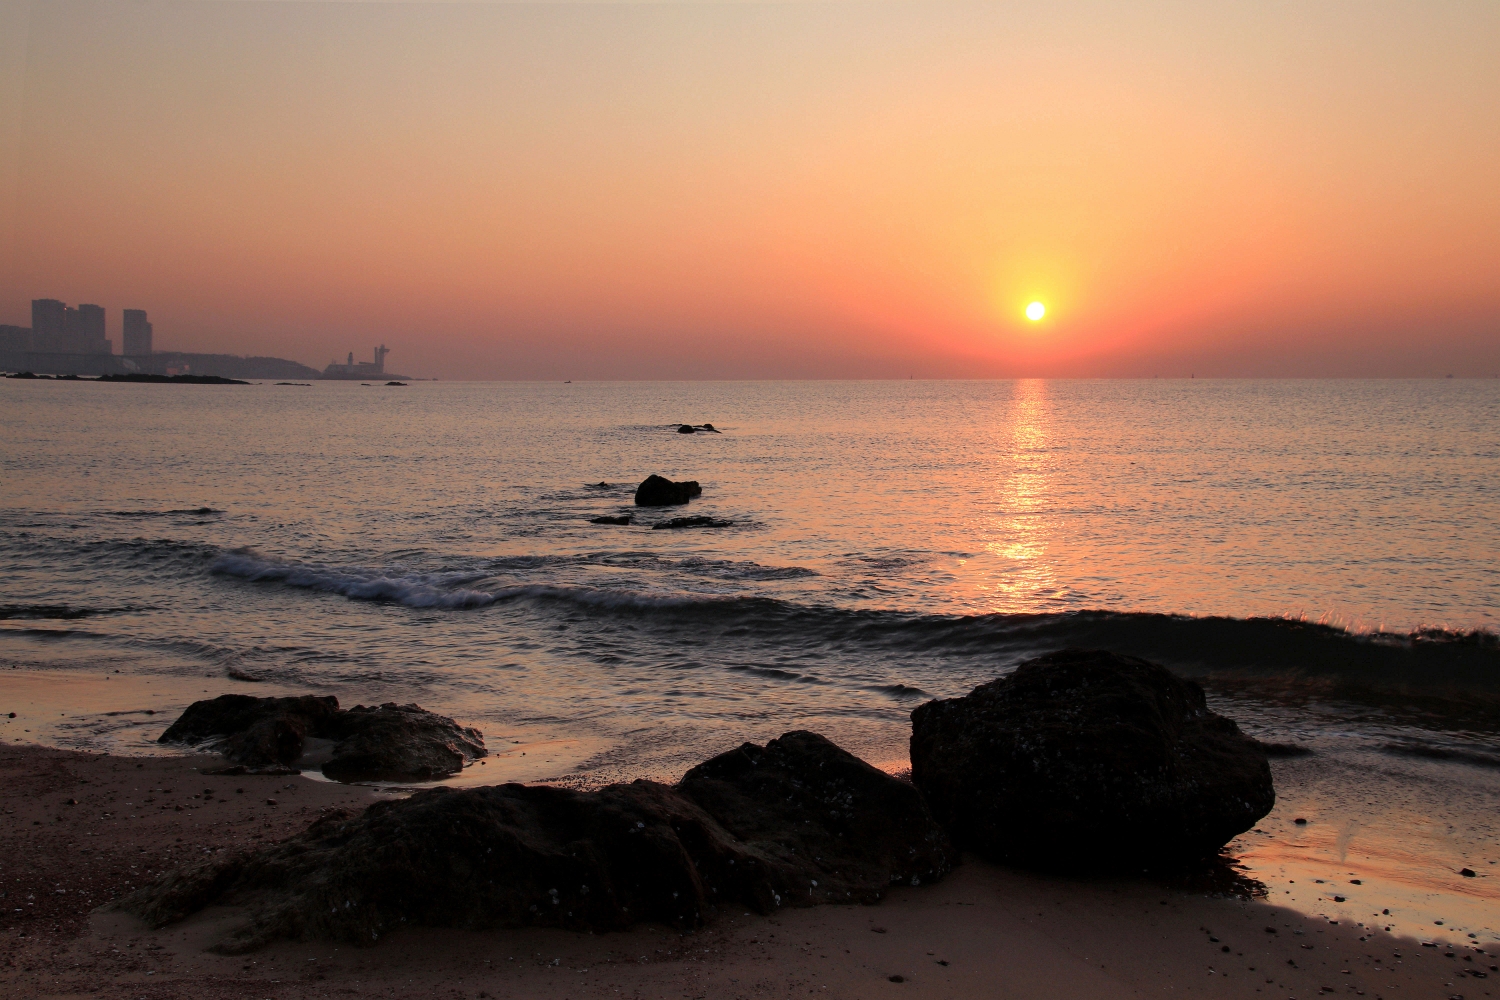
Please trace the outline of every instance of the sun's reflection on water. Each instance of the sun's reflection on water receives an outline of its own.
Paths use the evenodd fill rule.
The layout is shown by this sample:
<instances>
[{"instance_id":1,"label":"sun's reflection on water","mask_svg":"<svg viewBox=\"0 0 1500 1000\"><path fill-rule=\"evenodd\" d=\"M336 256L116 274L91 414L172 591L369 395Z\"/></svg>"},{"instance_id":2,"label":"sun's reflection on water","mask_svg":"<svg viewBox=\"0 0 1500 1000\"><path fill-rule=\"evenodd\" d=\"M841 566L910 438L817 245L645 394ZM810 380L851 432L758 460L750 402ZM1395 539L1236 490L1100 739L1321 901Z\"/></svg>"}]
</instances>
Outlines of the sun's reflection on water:
<instances>
[{"instance_id":1,"label":"sun's reflection on water","mask_svg":"<svg viewBox=\"0 0 1500 1000\"><path fill-rule=\"evenodd\" d=\"M999 472L993 517L986 520L983 548L990 557L989 573L975 582L978 590L988 596L994 611L1039 611L1058 590L1055 567L1048 557L1051 540L1051 520L1047 512L1051 467L1049 444L1051 405L1046 380L1034 379L1017 381L1009 413L1010 436L1008 446L998 449L994 460Z\"/></svg>"}]
</instances>

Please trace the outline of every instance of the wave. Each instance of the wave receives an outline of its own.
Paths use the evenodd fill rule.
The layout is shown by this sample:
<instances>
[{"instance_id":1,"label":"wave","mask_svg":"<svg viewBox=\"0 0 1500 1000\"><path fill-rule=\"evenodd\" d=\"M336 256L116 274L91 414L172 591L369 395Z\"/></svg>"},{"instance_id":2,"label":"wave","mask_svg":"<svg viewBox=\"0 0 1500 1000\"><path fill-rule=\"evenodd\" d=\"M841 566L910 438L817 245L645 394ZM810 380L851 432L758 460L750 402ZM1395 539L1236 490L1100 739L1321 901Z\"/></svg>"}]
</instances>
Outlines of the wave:
<instances>
[{"instance_id":1,"label":"wave","mask_svg":"<svg viewBox=\"0 0 1500 1000\"><path fill-rule=\"evenodd\" d=\"M242 549L229 551L204 543L137 539L77 543L76 554L122 562L134 574L213 575L419 609L498 610L545 616L583 612L591 627L605 632L627 626L643 641L672 642L687 633L697 642L746 653L744 659L767 663L806 659L965 666L999 674L1024 658L1064 647L1103 648L1160 662L1179 672L1231 685L1297 685L1303 691L1378 690L1419 698L1479 695L1488 718L1500 714L1500 637L1489 631L1356 632L1334 625L1280 617L1238 618L1105 610L961 615L843 608L754 592L753 583L816 577L811 569L696 556L673 559L653 552L611 551L566 555L496 557L422 568L423 552L408 553L416 567L289 561ZM17 602L0 607L0 619L72 619L121 610ZM609 570L605 586L588 585L595 569ZM721 593L694 592L700 580Z\"/></svg>"},{"instance_id":2,"label":"wave","mask_svg":"<svg viewBox=\"0 0 1500 1000\"><path fill-rule=\"evenodd\" d=\"M454 585L461 575L449 573L422 573L395 575L386 570L279 563L247 553L241 552L222 555L209 567L213 573L254 582L273 581L297 588L337 594L354 599L396 602L412 608L453 608L478 607L494 603L495 594Z\"/></svg>"},{"instance_id":3,"label":"wave","mask_svg":"<svg viewBox=\"0 0 1500 1000\"><path fill-rule=\"evenodd\" d=\"M22 605L6 604L0 606L0 620L72 620L110 613L116 609L104 609L82 608L60 605L26 604Z\"/></svg>"},{"instance_id":4,"label":"wave","mask_svg":"<svg viewBox=\"0 0 1500 1000\"><path fill-rule=\"evenodd\" d=\"M1359 633L1331 625L1286 618L1233 618L1100 610L959 616L807 606L769 597L658 598L639 594L605 594L580 588L537 586L512 589L508 599L555 602L648 618L651 625L672 631L689 625L700 640L744 641L748 635L758 646L808 653L823 650L839 656L863 654L904 661L990 659L998 673L1025 658L1067 647L1102 648L1159 662L1182 674L1225 684L1284 684L1349 695L1380 691L1444 697L1483 695L1486 718L1500 710L1500 637L1492 632L1425 629L1409 633Z\"/></svg>"},{"instance_id":5,"label":"wave","mask_svg":"<svg viewBox=\"0 0 1500 1000\"><path fill-rule=\"evenodd\" d=\"M816 570L799 566L771 566L748 560L718 559L704 556L668 557L651 550L608 550L583 554L506 556L484 561L482 568L492 573L524 572L556 568L585 567L601 567L688 573L693 575L729 580L766 581L820 577Z\"/></svg>"},{"instance_id":6,"label":"wave","mask_svg":"<svg viewBox=\"0 0 1500 1000\"><path fill-rule=\"evenodd\" d=\"M734 561L689 557L675 562L675 568L695 574L730 580L763 581L802 579L820 576L818 572L808 568L796 566L777 567L764 565L750 561Z\"/></svg>"},{"instance_id":7,"label":"wave","mask_svg":"<svg viewBox=\"0 0 1500 1000\"><path fill-rule=\"evenodd\" d=\"M106 516L129 518L152 518L189 515L200 516L223 514L224 510L206 507L183 509L174 509L162 511L107 511L101 512Z\"/></svg>"},{"instance_id":8,"label":"wave","mask_svg":"<svg viewBox=\"0 0 1500 1000\"><path fill-rule=\"evenodd\" d=\"M1388 743L1382 748L1385 752L1400 756L1452 761L1490 768L1500 768L1500 754L1486 748L1476 746L1468 747L1453 747L1408 741Z\"/></svg>"},{"instance_id":9,"label":"wave","mask_svg":"<svg viewBox=\"0 0 1500 1000\"><path fill-rule=\"evenodd\" d=\"M599 627L609 628L608 618L629 617L631 628L676 633L689 629L699 640L775 653L950 661L987 657L998 671L1041 652L1068 647L1101 648L1158 661L1184 674L1224 682L1321 683L1343 689L1395 690L1427 695L1472 692L1500 698L1500 636L1485 631L1457 632L1427 629L1409 633L1357 633L1332 625L1275 617L1245 619L1099 610L1021 614L946 615L833 608L768 597L604 588L547 582L500 585L482 571L420 572L280 563L245 552L224 555L213 564L213 572L250 581L266 581L363 600L395 602L413 608L480 608L500 605L530 606L539 614L558 604L590 613ZM713 566L713 573L741 573L747 578L775 578L773 569L726 562ZM691 573L705 567L679 564Z\"/></svg>"},{"instance_id":10,"label":"wave","mask_svg":"<svg viewBox=\"0 0 1500 1000\"><path fill-rule=\"evenodd\" d=\"M63 569L73 569L82 560L92 567L103 565L136 569L149 567L154 573L166 566L179 565L193 573L201 571L202 564L222 554L220 547L207 543L164 538L90 538L37 536L27 531L0 530L0 556L28 569L50 564Z\"/></svg>"},{"instance_id":11,"label":"wave","mask_svg":"<svg viewBox=\"0 0 1500 1000\"><path fill-rule=\"evenodd\" d=\"M497 575L528 574L563 567L599 566L684 574L726 581L746 582L788 580L819 576L814 570L801 567L774 567L753 562L692 557L671 560L652 553L597 553L578 556L515 556L485 560L465 569L435 570L283 562L244 549L219 555L210 565L211 573L257 582L276 581L295 588L338 594L353 599L392 602L415 608L477 608L500 602L532 598L569 600L591 607L681 607L705 600L701 596L671 593L655 594L552 583L503 583L494 579ZM493 581L485 590L469 586L481 580Z\"/></svg>"}]
</instances>

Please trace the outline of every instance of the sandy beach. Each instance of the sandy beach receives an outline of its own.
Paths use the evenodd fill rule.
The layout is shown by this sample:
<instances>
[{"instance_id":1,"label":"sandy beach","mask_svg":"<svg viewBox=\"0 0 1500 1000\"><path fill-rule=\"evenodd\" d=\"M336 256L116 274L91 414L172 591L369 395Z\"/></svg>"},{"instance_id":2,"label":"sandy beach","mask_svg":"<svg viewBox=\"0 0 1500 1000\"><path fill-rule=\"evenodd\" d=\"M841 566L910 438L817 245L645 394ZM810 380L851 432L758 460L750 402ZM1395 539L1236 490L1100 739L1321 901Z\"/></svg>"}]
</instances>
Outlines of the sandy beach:
<instances>
[{"instance_id":1,"label":"sandy beach","mask_svg":"<svg viewBox=\"0 0 1500 1000\"><path fill-rule=\"evenodd\" d=\"M281 943L241 957L207 952L215 930L234 914L211 910L170 928L154 931L106 904L190 857L286 837L332 807L361 808L380 794L370 788L281 776L207 776L224 763L217 757L133 759L12 744L0 749L1 856L0 979L6 997L309 997L367 995L398 997L985 997L1028 998L1185 996L1306 998L1331 993L1404 999L1494 996L1497 950L1436 927L1427 939L1389 934L1358 921L1329 921L1254 900L1130 879L1076 879L1003 869L970 858L939 885L895 890L881 905L787 910L770 917L728 912L696 934L655 926L599 936L548 930L473 932L409 929L365 949L321 942Z\"/></svg>"}]
</instances>

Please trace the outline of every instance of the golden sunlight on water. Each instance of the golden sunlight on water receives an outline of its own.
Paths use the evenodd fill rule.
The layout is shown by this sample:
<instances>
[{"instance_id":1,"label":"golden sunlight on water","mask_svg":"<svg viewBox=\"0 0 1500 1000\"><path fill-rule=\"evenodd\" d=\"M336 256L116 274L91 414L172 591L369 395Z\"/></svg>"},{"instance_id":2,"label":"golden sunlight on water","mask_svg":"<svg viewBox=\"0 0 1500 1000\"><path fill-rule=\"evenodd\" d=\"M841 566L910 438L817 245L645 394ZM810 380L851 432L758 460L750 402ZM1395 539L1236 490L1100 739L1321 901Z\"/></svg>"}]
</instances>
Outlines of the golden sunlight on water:
<instances>
[{"instance_id":1,"label":"golden sunlight on water","mask_svg":"<svg viewBox=\"0 0 1500 1000\"><path fill-rule=\"evenodd\" d=\"M1500 939L1500 897L1490 860L1469 856L1470 837L1456 834L1451 816L1436 816L1389 801L1359 817L1331 803L1308 827L1293 826L1288 817L1313 804L1292 784L1289 798L1302 799L1296 807L1279 806L1255 831L1242 835L1233 843L1233 854L1268 888L1270 901L1336 920L1383 928L1422 939L1461 944L1473 938L1490 945Z\"/></svg>"},{"instance_id":2,"label":"golden sunlight on water","mask_svg":"<svg viewBox=\"0 0 1500 1000\"><path fill-rule=\"evenodd\" d=\"M1037 597L1054 592L1057 582L1055 567L1049 559L1050 520L1047 514L1051 465L1049 450L1050 404L1047 381L1033 379L1017 383L1009 410L1010 448L996 455L998 477L995 493L995 514L984 521L983 549L995 559L989 575L975 583L980 593L987 594L992 611L1033 610Z\"/></svg>"}]
</instances>

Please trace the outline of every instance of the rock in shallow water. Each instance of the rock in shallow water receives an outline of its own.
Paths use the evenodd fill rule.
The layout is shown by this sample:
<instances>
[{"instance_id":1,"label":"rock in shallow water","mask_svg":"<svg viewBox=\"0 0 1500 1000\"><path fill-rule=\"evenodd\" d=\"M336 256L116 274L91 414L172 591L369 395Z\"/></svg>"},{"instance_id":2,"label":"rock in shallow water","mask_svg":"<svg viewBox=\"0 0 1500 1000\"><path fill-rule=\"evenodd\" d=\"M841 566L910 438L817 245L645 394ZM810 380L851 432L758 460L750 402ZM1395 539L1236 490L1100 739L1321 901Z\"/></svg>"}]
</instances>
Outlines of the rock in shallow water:
<instances>
[{"instance_id":1,"label":"rock in shallow water","mask_svg":"<svg viewBox=\"0 0 1500 1000\"><path fill-rule=\"evenodd\" d=\"M639 506L661 506L687 504L692 497L701 495L702 489L696 481L675 482L653 473L640 483L635 492L634 503Z\"/></svg>"},{"instance_id":2,"label":"rock in shallow water","mask_svg":"<svg viewBox=\"0 0 1500 1000\"><path fill-rule=\"evenodd\" d=\"M958 845L998 860L1036 866L1128 870L1209 855L1268 813L1276 801L1266 752L1231 721L1208 710L1201 687L1147 661L1101 651L1067 650L1025 662L1010 676L977 687L966 697L928 702L912 712L912 778Z\"/></svg>"},{"instance_id":3,"label":"rock in shallow water","mask_svg":"<svg viewBox=\"0 0 1500 1000\"><path fill-rule=\"evenodd\" d=\"M733 522L714 518L709 516L688 516L672 518L652 525L652 530L663 529L681 529L699 527L728 527L733 526Z\"/></svg>"},{"instance_id":4,"label":"rock in shallow water","mask_svg":"<svg viewBox=\"0 0 1500 1000\"><path fill-rule=\"evenodd\" d=\"M213 904L243 905L250 919L217 947L228 952L248 951L278 938L329 938L367 945L400 926L471 928L547 926L586 930L622 929L645 920L691 928L706 922L720 905L748 907L760 912L827 902L875 902L893 885L934 881L952 868L953 850L915 789L859 760L816 734L793 731L763 747L747 744L692 769L676 787L641 780L589 792L515 784L458 790L436 787L403 800L376 803L359 816L340 811L281 843L177 870L121 901L120 907L158 926L172 923Z\"/></svg>"},{"instance_id":5,"label":"rock in shallow water","mask_svg":"<svg viewBox=\"0 0 1500 1000\"><path fill-rule=\"evenodd\" d=\"M213 699L194 702L157 740L162 743L201 743L213 740L219 741L218 749L234 764L255 768L290 764L303 754L306 737L321 735L338 713L338 700L330 696L267 697L227 694Z\"/></svg>"},{"instance_id":6,"label":"rock in shallow water","mask_svg":"<svg viewBox=\"0 0 1500 1000\"><path fill-rule=\"evenodd\" d=\"M194 703L157 739L160 743L214 743L231 763L252 770L273 771L295 762L302 755L308 736L336 741L331 758L323 766L324 774L341 781L431 779L461 771L465 760L486 756L482 733L414 705L387 704L340 711L334 697L259 698L233 694Z\"/></svg>"}]
</instances>

